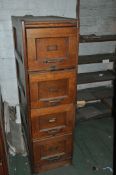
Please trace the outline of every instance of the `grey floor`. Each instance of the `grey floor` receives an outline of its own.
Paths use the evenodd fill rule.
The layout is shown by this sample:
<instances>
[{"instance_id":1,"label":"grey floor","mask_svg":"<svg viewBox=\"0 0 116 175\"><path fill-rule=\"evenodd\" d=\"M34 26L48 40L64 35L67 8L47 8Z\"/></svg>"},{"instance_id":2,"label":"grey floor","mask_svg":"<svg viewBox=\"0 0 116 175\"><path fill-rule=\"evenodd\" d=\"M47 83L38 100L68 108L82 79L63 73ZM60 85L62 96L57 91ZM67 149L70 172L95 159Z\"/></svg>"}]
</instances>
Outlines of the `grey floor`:
<instances>
[{"instance_id":1,"label":"grey floor","mask_svg":"<svg viewBox=\"0 0 116 175\"><path fill-rule=\"evenodd\" d=\"M78 121L76 125L75 131L74 142L74 147L73 160L72 165L64 167L59 168L42 173L39 174L42 175L92 175L111 175L113 170L112 169L113 159L112 154L113 156L113 119L110 117L105 117L103 118L95 119L91 119L83 121ZM19 155L10 158L10 175L31 175L29 163L27 157L23 157Z\"/></svg>"}]
</instances>

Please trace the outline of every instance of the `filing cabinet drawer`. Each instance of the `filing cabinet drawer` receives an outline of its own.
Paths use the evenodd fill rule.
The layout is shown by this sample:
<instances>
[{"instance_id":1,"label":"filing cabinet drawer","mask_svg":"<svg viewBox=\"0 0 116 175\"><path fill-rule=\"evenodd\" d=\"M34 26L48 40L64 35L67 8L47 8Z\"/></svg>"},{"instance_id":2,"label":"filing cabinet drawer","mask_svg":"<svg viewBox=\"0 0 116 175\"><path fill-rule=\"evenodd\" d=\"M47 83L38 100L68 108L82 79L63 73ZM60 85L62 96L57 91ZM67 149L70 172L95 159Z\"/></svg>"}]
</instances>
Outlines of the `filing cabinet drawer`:
<instances>
[{"instance_id":1,"label":"filing cabinet drawer","mask_svg":"<svg viewBox=\"0 0 116 175\"><path fill-rule=\"evenodd\" d=\"M34 73L29 75L30 93L30 98L31 108L37 108L54 106L62 104L72 103L75 101L76 91L76 71L74 70L67 70L63 71L50 72L42 73Z\"/></svg>"},{"instance_id":2,"label":"filing cabinet drawer","mask_svg":"<svg viewBox=\"0 0 116 175\"><path fill-rule=\"evenodd\" d=\"M40 141L33 142L33 152L34 150L33 154L34 164L39 164L40 167L43 166L49 165L54 163L57 162L62 161L68 159L72 158L71 157L72 151L72 135L65 135L63 136L52 138L45 140L38 142Z\"/></svg>"},{"instance_id":3,"label":"filing cabinet drawer","mask_svg":"<svg viewBox=\"0 0 116 175\"><path fill-rule=\"evenodd\" d=\"M31 70L46 70L66 68L71 67L75 67L75 66L77 63L77 45L76 47L77 39L77 28L75 27L60 27L58 28L44 28L32 29L28 29L26 30L27 38L27 43L28 63L28 69Z\"/></svg>"},{"instance_id":4,"label":"filing cabinet drawer","mask_svg":"<svg viewBox=\"0 0 116 175\"><path fill-rule=\"evenodd\" d=\"M32 134L32 138L34 139L38 138L39 139L48 137L55 136L62 134L66 134L72 132L73 126L74 124L75 108L73 104L67 104L69 105L64 105L52 108L53 107L41 109L32 109L31 112L31 120Z\"/></svg>"}]
</instances>

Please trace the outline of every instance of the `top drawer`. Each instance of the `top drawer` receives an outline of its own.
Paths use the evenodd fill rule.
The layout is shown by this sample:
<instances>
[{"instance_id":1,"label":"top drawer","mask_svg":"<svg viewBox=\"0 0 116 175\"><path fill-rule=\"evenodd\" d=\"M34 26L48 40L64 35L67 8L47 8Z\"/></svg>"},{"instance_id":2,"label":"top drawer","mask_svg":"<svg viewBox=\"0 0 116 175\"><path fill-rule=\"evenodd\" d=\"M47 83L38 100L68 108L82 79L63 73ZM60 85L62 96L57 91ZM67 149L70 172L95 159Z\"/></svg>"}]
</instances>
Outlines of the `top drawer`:
<instances>
[{"instance_id":1,"label":"top drawer","mask_svg":"<svg viewBox=\"0 0 116 175\"><path fill-rule=\"evenodd\" d=\"M27 41L27 45L28 69L33 71L34 70L55 70L65 68L72 67L76 66L77 62L77 28L75 27L62 27L57 28L44 28L30 29L26 29Z\"/></svg>"}]
</instances>

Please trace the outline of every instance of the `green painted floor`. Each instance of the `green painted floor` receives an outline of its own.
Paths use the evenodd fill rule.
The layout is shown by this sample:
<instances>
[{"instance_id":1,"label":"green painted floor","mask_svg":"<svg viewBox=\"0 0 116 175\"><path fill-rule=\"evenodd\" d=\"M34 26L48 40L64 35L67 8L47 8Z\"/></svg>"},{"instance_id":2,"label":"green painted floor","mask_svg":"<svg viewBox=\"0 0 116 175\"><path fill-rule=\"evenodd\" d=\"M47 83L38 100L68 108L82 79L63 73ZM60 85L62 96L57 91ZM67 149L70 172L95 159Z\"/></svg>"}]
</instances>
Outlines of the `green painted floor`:
<instances>
[{"instance_id":1,"label":"green painted floor","mask_svg":"<svg viewBox=\"0 0 116 175\"><path fill-rule=\"evenodd\" d=\"M39 175L83 175L111 175L112 173L112 167L113 161L112 163L113 157L112 158L113 152L113 119L109 117L105 117L107 118L96 119L92 119L80 122L78 121L75 129L74 144L74 151L73 162L71 166L67 166L60 168L55 169L44 173L40 173ZM10 175L31 175L28 161L27 157L23 157L18 155L10 158Z\"/></svg>"}]
</instances>

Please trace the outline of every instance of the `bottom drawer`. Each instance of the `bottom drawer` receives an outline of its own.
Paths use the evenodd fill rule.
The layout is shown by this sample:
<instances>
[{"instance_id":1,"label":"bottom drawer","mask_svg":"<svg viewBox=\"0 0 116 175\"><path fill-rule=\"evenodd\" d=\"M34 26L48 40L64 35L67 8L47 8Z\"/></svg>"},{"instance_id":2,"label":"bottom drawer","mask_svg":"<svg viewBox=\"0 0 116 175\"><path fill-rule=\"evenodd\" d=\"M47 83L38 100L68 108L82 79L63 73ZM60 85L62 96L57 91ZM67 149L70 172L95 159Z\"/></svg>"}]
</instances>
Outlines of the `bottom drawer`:
<instances>
[{"instance_id":1,"label":"bottom drawer","mask_svg":"<svg viewBox=\"0 0 116 175\"><path fill-rule=\"evenodd\" d=\"M39 167L40 169L41 172L43 168L45 170L46 170L51 168L59 166L60 163L62 165L63 162L68 162L65 160L67 160L71 159L72 155L72 134L68 135L66 135L58 137L52 138L45 140L33 142L33 152L34 166L36 170L36 167Z\"/></svg>"}]
</instances>

